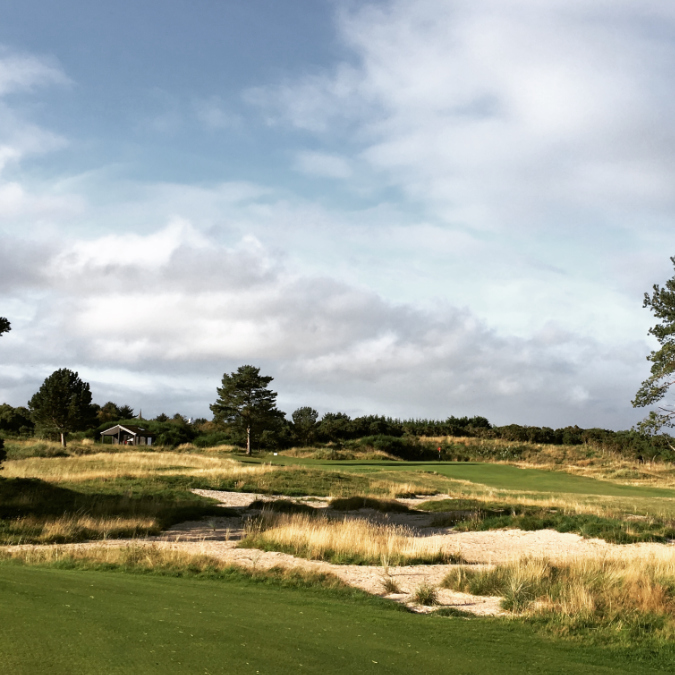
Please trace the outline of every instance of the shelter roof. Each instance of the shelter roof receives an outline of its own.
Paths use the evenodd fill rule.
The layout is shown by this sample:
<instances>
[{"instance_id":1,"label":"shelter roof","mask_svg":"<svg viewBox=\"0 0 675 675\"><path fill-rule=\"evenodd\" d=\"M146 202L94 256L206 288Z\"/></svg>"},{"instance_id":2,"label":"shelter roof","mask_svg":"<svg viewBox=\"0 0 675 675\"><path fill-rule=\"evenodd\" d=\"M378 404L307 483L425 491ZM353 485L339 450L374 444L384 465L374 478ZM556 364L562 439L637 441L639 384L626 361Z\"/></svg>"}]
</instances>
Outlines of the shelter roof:
<instances>
[{"instance_id":1,"label":"shelter roof","mask_svg":"<svg viewBox=\"0 0 675 675\"><path fill-rule=\"evenodd\" d=\"M108 429L102 432L100 431L101 435L116 435L121 431L135 436L139 435L144 436L154 436L154 434L141 427L133 425L116 425Z\"/></svg>"}]
</instances>

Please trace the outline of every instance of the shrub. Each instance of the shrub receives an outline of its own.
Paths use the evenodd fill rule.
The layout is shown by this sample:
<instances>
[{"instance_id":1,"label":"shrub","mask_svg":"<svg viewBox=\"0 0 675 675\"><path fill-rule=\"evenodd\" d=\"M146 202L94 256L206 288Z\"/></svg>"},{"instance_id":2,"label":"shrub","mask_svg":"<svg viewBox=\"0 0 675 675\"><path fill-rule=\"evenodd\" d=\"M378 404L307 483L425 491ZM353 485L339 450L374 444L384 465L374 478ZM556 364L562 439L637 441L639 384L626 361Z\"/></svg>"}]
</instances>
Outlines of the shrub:
<instances>
[{"instance_id":1,"label":"shrub","mask_svg":"<svg viewBox=\"0 0 675 675\"><path fill-rule=\"evenodd\" d=\"M413 595L413 599L415 603L426 606L432 606L438 604L437 592L434 587L425 582L418 586Z\"/></svg>"}]
</instances>

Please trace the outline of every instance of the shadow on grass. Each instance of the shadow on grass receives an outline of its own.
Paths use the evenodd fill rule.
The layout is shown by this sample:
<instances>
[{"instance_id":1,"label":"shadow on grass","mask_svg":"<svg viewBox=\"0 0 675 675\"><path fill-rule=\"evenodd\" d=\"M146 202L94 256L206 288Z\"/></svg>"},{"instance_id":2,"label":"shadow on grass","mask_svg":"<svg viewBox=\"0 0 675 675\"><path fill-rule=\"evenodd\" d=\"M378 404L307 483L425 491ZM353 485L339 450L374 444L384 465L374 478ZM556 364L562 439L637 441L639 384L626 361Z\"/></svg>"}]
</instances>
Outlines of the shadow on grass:
<instances>
[{"instance_id":1,"label":"shadow on grass","mask_svg":"<svg viewBox=\"0 0 675 675\"><path fill-rule=\"evenodd\" d=\"M67 543L93 539L153 535L179 522L211 516L231 515L231 511L189 492L172 490L147 494L95 492L96 485L89 484L85 492L35 479L0 479L0 544L37 543Z\"/></svg>"}]
</instances>

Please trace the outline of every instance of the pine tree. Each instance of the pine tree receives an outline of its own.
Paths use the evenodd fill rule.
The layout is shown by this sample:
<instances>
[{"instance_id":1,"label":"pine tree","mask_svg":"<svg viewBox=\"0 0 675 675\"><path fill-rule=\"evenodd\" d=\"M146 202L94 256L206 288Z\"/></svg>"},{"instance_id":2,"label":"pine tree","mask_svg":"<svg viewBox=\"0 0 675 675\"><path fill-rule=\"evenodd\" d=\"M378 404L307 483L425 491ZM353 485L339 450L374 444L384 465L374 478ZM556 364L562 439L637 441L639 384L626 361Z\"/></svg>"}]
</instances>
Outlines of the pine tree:
<instances>
[{"instance_id":1,"label":"pine tree","mask_svg":"<svg viewBox=\"0 0 675 675\"><path fill-rule=\"evenodd\" d=\"M651 375L641 385L632 404L636 407L643 407L654 404L664 399L671 385L675 384L675 275L662 288L658 284L654 284L652 296L645 292L643 307L648 307L661 322L650 329L649 333L657 339L662 348L651 352L647 359L652 362ZM651 411L646 419L637 426L644 432L657 433L661 427L675 427L675 409L671 406L663 405L656 411ZM675 256L670 259L675 266Z\"/></svg>"},{"instance_id":2,"label":"pine tree","mask_svg":"<svg viewBox=\"0 0 675 675\"><path fill-rule=\"evenodd\" d=\"M260 369L250 365L245 365L238 368L236 372L223 375L221 387L217 388L219 398L210 407L216 421L227 423L241 428L246 431L247 445L246 455L251 455L253 436L266 429L274 428L285 415L276 408L276 401L277 393L272 391L268 387L273 378L269 376L260 376Z\"/></svg>"},{"instance_id":3,"label":"pine tree","mask_svg":"<svg viewBox=\"0 0 675 675\"><path fill-rule=\"evenodd\" d=\"M38 391L31 399L28 404L34 421L40 429L47 432L60 434L62 446L66 447L66 435L71 432L85 429L95 423L96 417L95 409L91 403L92 397L88 383L82 381L77 373L67 369L61 369L56 371L46 379Z\"/></svg>"}]
</instances>

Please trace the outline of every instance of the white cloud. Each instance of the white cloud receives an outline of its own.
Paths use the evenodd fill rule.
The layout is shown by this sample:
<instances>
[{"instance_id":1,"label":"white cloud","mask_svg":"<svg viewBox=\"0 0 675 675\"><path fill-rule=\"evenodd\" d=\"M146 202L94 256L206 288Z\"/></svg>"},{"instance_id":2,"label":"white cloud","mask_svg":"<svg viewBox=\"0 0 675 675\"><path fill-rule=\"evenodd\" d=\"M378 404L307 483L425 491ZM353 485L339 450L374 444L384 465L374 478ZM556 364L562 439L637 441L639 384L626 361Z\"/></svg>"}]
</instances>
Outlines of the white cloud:
<instances>
[{"instance_id":1,"label":"white cloud","mask_svg":"<svg viewBox=\"0 0 675 675\"><path fill-rule=\"evenodd\" d=\"M295 165L296 170L306 174L339 179L349 178L353 173L348 161L344 157L320 152L303 151L299 153L296 158Z\"/></svg>"},{"instance_id":2,"label":"white cloud","mask_svg":"<svg viewBox=\"0 0 675 675\"><path fill-rule=\"evenodd\" d=\"M346 407L352 412L382 412L400 415L486 414L499 420L557 424L600 420L609 425L624 426L629 377L637 373L635 354L607 350L607 346L550 325L546 332L528 339L499 335L470 313L440 302L426 310L387 301L371 291L324 276L306 276L289 269L257 240L245 239L230 247L183 221L128 239L107 236L35 250L21 281L16 282L9 296L29 300L37 312L19 321L2 346L12 362L34 364L25 373L49 369L54 363L87 370L95 381L100 369L103 381L130 400L129 374L139 370L152 383L171 375L178 390L186 383L216 381L222 371L247 362L260 364L277 377L282 396L293 406L295 394L283 393L302 390L304 400L332 395L333 407ZM206 384L202 394L191 393L205 414L210 393ZM0 386L22 390L16 374L3 376ZM161 394L146 395L148 400L160 407Z\"/></svg>"},{"instance_id":3,"label":"white cloud","mask_svg":"<svg viewBox=\"0 0 675 675\"><path fill-rule=\"evenodd\" d=\"M242 121L239 115L227 111L225 107L219 99L215 98L196 100L193 105L194 111L198 120L209 129L218 130L235 128L240 126Z\"/></svg>"},{"instance_id":4,"label":"white cloud","mask_svg":"<svg viewBox=\"0 0 675 675\"><path fill-rule=\"evenodd\" d=\"M266 115L277 123L285 121L313 133L347 138L361 146L360 158L403 189L410 197L432 206L442 219L482 229L551 228L554 214L567 220L569 229L592 226L607 217L630 227L635 213L672 212L675 208L675 172L672 161L675 139L670 121L675 110L671 77L675 48L664 27L675 28L675 15L667 5L651 2L589 3L483 0L466 4L457 0L393 0L342 13L340 32L355 59L336 65L332 71L248 93L248 99L264 107Z\"/></svg>"},{"instance_id":5,"label":"white cloud","mask_svg":"<svg viewBox=\"0 0 675 675\"><path fill-rule=\"evenodd\" d=\"M0 53L0 96L19 91L31 90L37 87L53 84L70 84L69 80L58 64L51 60L31 55L23 55L11 53L6 51Z\"/></svg>"},{"instance_id":6,"label":"white cloud","mask_svg":"<svg viewBox=\"0 0 675 675\"><path fill-rule=\"evenodd\" d=\"M670 170L661 173L672 140L667 126L658 144L653 136L670 104L670 94L653 104L660 82L638 77L640 41L626 44L627 55L618 54L615 37L599 23L602 39L588 40L583 4L551 4L552 20L532 2L462 4L421 0L362 9L343 18L343 36L353 46L357 65L339 64L332 73L248 94L268 107L268 114L329 139L342 153L296 151L296 169L361 185L364 166L423 205L411 216L397 200L351 211L325 208L284 190L243 182L199 185L116 183L104 171L40 186L8 180L0 184L0 286L15 328L0 344L10 368L0 373L0 396L21 404L45 375L60 366L77 367L93 381L96 395L130 401L142 390L144 408L162 410L167 400L197 406L183 412L205 414L221 373L251 361L276 376L284 407L304 404L401 415L485 414L499 422L629 426L638 417L627 404L645 372L640 292L656 279L654 249L666 250L672 239L667 210L671 197ZM0 165L58 146L60 139L32 125L0 100ZM659 214L642 232L643 242L622 241L623 230L608 223L616 213L623 226L645 209ZM16 72L14 92L57 80ZM217 127L223 110L215 99L200 121ZM615 56L628 64L613 80L606 62ZM602 67L589 74L583 64L599 62Z\"/></svg>"}]
</instances>

